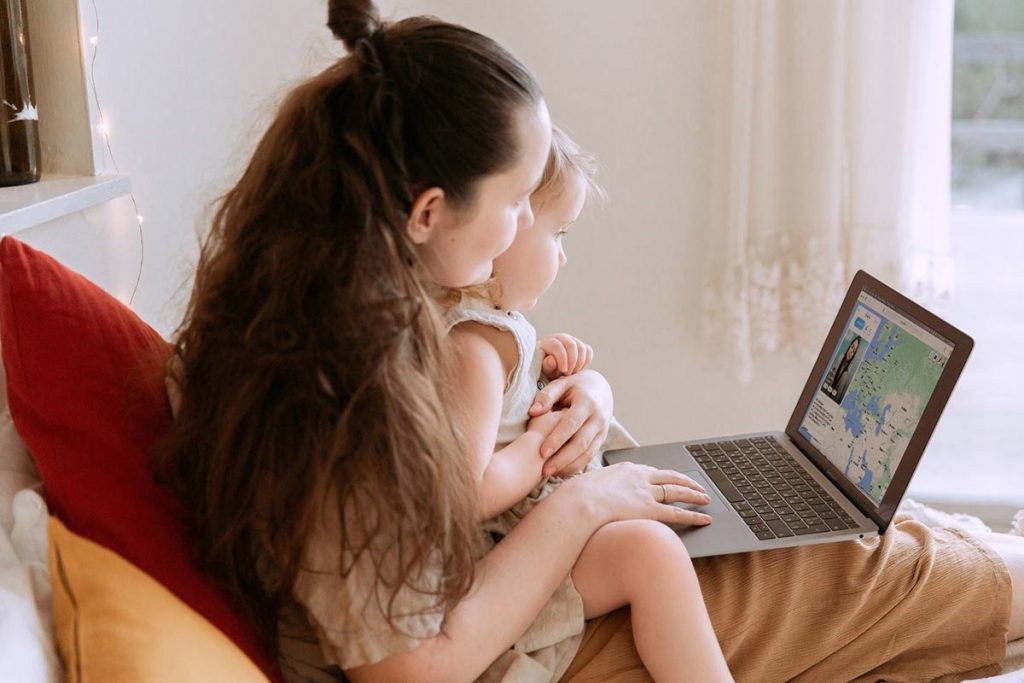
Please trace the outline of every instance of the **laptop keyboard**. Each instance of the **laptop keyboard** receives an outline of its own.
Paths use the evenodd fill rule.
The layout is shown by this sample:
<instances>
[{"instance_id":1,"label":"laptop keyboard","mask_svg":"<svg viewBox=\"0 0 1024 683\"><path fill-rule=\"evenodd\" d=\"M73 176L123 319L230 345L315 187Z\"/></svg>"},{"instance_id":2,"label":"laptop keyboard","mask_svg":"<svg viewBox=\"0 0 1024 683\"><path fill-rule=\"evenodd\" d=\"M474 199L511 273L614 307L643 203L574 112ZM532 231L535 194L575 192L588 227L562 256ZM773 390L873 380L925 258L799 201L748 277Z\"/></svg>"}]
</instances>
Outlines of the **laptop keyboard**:
<instances>
[{"instance_id":1,"label":"laptop keyboard","mask_svg":"<svg viewBox=\"0 0 1024 683\"><path fill-rule=\"evenodd\" d=\"M795 460L774 437L756 437L751 439L711 442L686 446L698 463L759 539L764 540L857 528L855 521Z\"/></svg>"}]
</instances>

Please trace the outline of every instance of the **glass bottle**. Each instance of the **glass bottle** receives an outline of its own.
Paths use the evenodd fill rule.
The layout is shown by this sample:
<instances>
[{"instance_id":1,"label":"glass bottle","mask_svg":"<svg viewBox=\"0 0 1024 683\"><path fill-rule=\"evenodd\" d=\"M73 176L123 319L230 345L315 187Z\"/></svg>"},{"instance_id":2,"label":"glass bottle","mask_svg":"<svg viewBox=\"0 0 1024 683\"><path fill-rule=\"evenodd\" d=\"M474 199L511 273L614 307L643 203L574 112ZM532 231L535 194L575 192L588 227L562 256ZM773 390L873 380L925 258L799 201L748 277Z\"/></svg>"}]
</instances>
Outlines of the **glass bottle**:
<instances>
[{"instance_id":1,"label":"glass bottle","mask_svg":"<svg viewBox=\"0 0 1024 683\"><path fill-rule=\"evenodd\" d=\"M38 133L38 117L33 98L32 70L29 55L29 41L24 0L0 0L0 186L20 185L38 181L40 177L40 147Z\"/></svg>"}]
</instances>

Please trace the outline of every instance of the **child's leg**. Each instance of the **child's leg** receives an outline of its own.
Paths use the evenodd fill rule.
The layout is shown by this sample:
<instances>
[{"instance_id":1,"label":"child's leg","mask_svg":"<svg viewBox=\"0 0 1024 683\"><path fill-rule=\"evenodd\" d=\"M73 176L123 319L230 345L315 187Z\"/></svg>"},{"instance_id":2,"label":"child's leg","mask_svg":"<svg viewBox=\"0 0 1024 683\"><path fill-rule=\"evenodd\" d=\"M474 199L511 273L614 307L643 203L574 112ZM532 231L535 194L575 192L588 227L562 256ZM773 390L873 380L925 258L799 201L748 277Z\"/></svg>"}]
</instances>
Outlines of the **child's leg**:
<instances>
[{"instance_id":1,"label":"child's leg","mask_svg":"<svg viewBox=\"0 0 1024 683\"><path fill-rule=\"evenodd\" d=\"M633 633L638 654L655 681L732 681L731 676L710 622L691 560L678 536L664 524L647 520L633 520L608 524L597 531L587 543L572 571L572 579L583 600L587 620L627 604L631 606Z\"/></svg>"}]
</instances>

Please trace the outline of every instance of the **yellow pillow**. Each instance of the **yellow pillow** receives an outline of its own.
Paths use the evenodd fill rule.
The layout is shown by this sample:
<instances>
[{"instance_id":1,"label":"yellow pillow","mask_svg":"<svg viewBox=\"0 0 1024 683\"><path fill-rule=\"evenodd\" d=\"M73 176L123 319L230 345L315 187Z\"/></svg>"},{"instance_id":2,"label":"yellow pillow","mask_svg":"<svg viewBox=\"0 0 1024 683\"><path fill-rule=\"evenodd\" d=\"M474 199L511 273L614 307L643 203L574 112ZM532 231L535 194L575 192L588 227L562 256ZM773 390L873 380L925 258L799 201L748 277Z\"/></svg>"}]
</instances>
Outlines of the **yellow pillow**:
<instances>
[{"instance_id":1,"label":"yellow pillow","mask_svg":"<svg viewBox=\"0 0 1024 683\"><path fill-rule=\"evenodd\" d=\"M53 587L54 631L69 683L133 683L221 681L267 683L267 678L236 645L217 629L151 577L115 553L70 531L54 516L49 521L49 563Z\"/></svg>"}]
</instances>

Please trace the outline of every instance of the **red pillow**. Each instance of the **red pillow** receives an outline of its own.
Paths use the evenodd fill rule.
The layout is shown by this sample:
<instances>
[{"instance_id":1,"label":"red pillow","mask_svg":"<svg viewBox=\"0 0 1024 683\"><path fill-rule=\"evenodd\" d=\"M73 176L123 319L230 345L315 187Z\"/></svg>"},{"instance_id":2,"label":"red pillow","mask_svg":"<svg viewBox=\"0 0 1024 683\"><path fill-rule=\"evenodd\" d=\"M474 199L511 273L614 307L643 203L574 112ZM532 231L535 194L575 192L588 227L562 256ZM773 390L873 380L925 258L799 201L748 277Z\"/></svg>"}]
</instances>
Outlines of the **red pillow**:
<instances>
[{"instance_id":1,"label":"red pillow","mask_svg":"<svg viewBox=\"0 0 1024 683\"><path fill-rule=\"evenodd\" d=\"M255 630L195 565L180 502L153 481L148 459L156 442L171 424L163 380L163 366L172 347L129 309L89 281L44 254L8 236L0 240L0 344L7 375L9 405L16 429L29 447L43 480L50 509L73 531L111 549L147 573L225 633L274 680L281 680L276 664L259 647Z\"/></svg>"}]
</instances>

